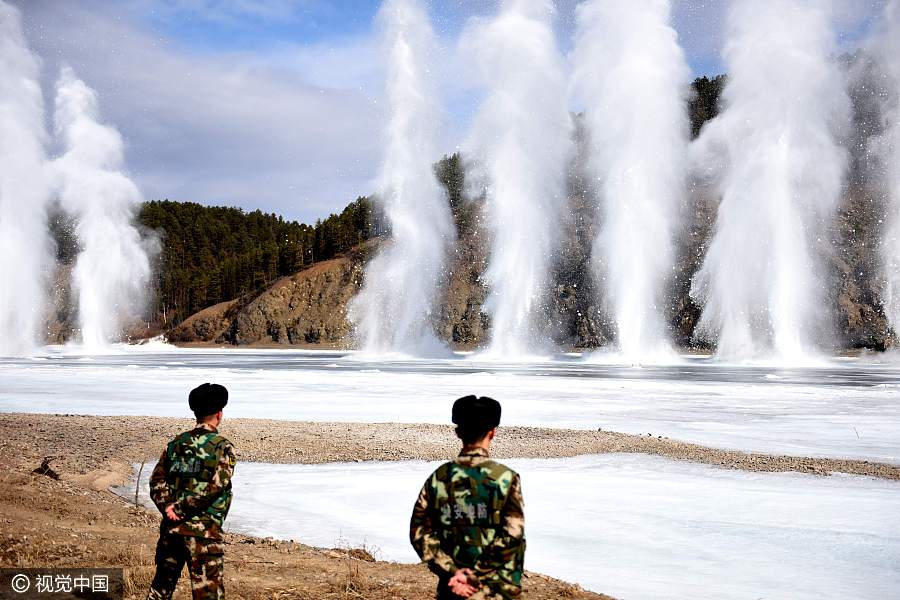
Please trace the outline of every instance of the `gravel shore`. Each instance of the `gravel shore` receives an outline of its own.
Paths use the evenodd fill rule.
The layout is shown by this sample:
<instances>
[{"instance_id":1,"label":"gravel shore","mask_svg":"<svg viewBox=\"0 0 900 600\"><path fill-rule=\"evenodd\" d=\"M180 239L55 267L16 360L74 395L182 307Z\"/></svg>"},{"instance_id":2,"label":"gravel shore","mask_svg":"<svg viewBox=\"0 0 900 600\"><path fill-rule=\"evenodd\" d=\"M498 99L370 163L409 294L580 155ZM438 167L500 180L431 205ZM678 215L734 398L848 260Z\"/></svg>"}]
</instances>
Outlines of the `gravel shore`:
<instances>
[{"instance_id":1,"label":"gravel shore","mask_svg":"<svg viewBox=\"0 0 900 600\"><path fill-rule=\"evenodd\" d=\"M0 414L0 451L38 461L49 456L54 469L73 477L97 477L94 487L119 483L130 474L128 464L142 461L155 462L168 440L179 432L192 427L193 420L155 417ZM281 463L315 463L381 460L442 460L455 456L459 446L451 426L422 424L317 423L250 419L230 419L226 417L220 431L232 440L242 461ZM501 427L493 448L495 458L552 458L605 453L641 453L676 460L688 460L729 469L761 472L842 473L900 480L900 466L865 461L766 455L710 448L650 435L639 436L612 432L515 427Z\"/></svg>"}]
</instances>

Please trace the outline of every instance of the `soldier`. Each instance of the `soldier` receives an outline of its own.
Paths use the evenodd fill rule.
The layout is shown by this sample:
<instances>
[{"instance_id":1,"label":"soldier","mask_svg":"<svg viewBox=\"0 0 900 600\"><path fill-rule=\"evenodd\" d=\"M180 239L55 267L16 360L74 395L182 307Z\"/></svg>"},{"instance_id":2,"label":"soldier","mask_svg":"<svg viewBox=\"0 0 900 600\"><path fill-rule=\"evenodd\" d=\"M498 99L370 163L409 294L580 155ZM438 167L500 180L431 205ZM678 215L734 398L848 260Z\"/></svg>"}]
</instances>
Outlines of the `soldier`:
<instances>
[{"instance_id":1,"label":"soldier","mask_svg":"<svg viewBox=\"0 0 900 600\"><path fill-rule=\"evenodd\" d=\"M153 472L150 481L150 495L163 516L156 553L156 571L147 600L171 599L185 562L188 566L194 600L224 599L223 571L224 561L224 540L222 530L232 499L231 480L236 460L233 444L217 433L228 397L227 389L221 385L205 383L190 392L189 405L198 420L195 428L181 434L169 442Z\"/></svg>"},{"instance_id":2,"label":"soldier","mask_svg":"<svg viewBox=\"0 0 900 600\"><path fill-rule=\"evenodd\" d=\"M439 578L436 596L439 600L466 598L481 600L520 598L525 547L523 502L519 474L489 457L489 449L500 421L501 407L497 401L487 397L465 396L453 404L452 418L463 447L457 459L440 466L425 482L414 507L410 525L410 540L419 556Z\"/></svg>"}]
</instances>

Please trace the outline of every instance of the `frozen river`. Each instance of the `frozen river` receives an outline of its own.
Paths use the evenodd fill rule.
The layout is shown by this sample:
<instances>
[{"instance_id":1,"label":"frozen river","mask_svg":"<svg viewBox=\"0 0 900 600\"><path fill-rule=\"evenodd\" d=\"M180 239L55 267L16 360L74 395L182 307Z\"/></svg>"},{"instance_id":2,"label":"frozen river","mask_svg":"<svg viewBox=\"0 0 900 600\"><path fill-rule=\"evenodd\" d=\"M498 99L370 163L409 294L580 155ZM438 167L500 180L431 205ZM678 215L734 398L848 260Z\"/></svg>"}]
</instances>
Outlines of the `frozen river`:
<instances>
[{"instance_id":1,"label":"frozen river","mask_svg":"<svg viewBox=\"0 0 900 600\"><path fill-rule=\"evenodd\" d=\"M452 400L468 393L491 395L504 403L504 424L611 430L664 436L718 447L799 455L863 458L900 464L900 363L883 356L880 360L834 359L803 367L720 364L706 358L686 357L671 365L638 367L587 361L569 354L542 361L507 363L462 356L441 360L370 360L353 353L262 350L187 350L161 346L121 348L107 356L82 356L67 349L54 349L30 358L0 359L0 411L111 415L188 416L187 391L206 380L225 384L232 393L226 416L321 421L448 423ZM509 461L522 473L528 521L527 567L624 598L694 598L757 599L888 598L900 587L900 484L863 477L744 473L644 456L612 455L566 459ZM383 559L414 561L407 539L408 511L433 462L314 465L240 464L235 478L236 500L228 525L235 530L296 540L319 546L368 545Z\"/></svg>"},{"instance_id":2,"label":"frozen river","mask_svg":"<svg viewBox=\"0 0 900 600\"><path fill-rule=\"evenodd\" d=\"M819 477L795 474L753 474L638 455L605 455L556 460L512 460L507 462L521 473L526 507L527 567L624 599L814 600L883 599L896 597L900 580L900 483L850 476ZM411 506L423 481L438 463L405 462L313 465L239 464L235 477L235 498L228 525L231 530L298 541L322 547L368 547L378 558L406 562L417 561L407 539ZM146 499L146 470L142 490Z\"/></svg>"},{"instance_id":3,"label":"frozen river","mask_svg":"<svg viewBox=\"0 0 900 600\"><path fill-rule=\"evenodd\" d=\"M57 350L25 359L0 359L0 411L118 415L188 416L185 396L192 387L206 381L222 383L232 392L226 416L321 421L447 423L453 399L471 393L494 396L504 405L504 424L605 430L658 435L717 447L798 455L860 458L900 464L900 363L837 359L802 368L718 364L707 358L684 358L676 365L637 367L625 365L590 363L573 356L559 356L551 360L517 363L487 362L466 356L442 360L367 361L364 357L343 352L256 350L200 350L130 347L108 356L82 356Z\"/></svg>"}]
</instances>

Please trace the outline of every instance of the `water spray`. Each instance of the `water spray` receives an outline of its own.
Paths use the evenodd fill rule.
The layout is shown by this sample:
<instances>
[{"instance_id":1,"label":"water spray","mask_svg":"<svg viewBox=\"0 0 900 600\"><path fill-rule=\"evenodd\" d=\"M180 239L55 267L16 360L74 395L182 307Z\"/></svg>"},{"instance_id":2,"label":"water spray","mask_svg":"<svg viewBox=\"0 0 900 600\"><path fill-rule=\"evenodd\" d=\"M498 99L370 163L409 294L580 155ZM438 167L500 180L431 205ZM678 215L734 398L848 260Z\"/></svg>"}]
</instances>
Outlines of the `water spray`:
<instances>
[{"instance_id":1,"label":"water spray","mask_svg":"<svg viewBox=\"0 0 900 600\"><path fill-rule=\"evenodd\" d=\"M41 331L48 290L47 283L51 266L51 243L47 228L47 188L45 182L45 147L44 110L39 78L40 63L27 46L22 29L21 17L17 9L0 0L0 355L16 355L30 353L44 338Z\"/></svg>"},{"instance_id":2,"label":"water spray","mask_svg":"<svg viewBox=\"0 0 900 600\"><path fill-rule=\"evenodd\" d=\"M874 143L884 169L884 176L887 187L886 218L885 229L880 247L881 261L884 283L882 298L885 313L895 333L895 337L900 334L900 61L900 0L892 0L886 8L884 26L874 45L876 59L885 73L890 90L884 106L886 131Z\"/></svg>"},{"instance_id":3,"label":"water spray","mask_svg":"<svg viewBox=\"0 0 900 600\"><path fill-rule=\"evenodd\" d=\"M490 238L490 259L484 276L490 292L483 308L491 317L491 341L487 353L507 357L522 356L543 349L537 319L547 292L549 270L559 236L560 213L565 203L565 177L572 150L571 143L572 121L567 107L565 67L555 43L552 21L555 11L550 0L507 0L496 17L489 20L476 19L466 28L461 44L464 52L476 66L487 89L487 94L475 118L467 150L487 182L485 212Z\"/></svg>"},{"instance_id":4,"label":"water spray","mask_svg":"<svg viewBox=\"0 0 900 600\"><path fill-rule=\"evenodd\" d=\"M151 273L148 247L133 223L143 200L137 186L122 172L123 142L117 130L99 122L97 95L68 68L64 66L58 81L55 108L55 129L66 148L66 153L52 163L59 177L61 206L76 219L75 231L81 247L73 272L73 288L77 295L81 337L86 349L96 352L122 337L123 328L142 315Z\"/></svg>"},{"instance_id":5,"label":"water spray","mask_svg":"<svg viewBox=\"0 0 900 600\"><path fill-rule=\"evenodd\" d=\"M727 42L724 53L729 78L723 94L724 113L705 126L692 151L695 168L711 178L721 195L714 235L701 268L692 282L691 296L704 308L697 335L716 343L718 356L734 359L775 353L781 360L799 361L826 348L831 328L828 318L825 277L822 260L828 238L826 230L840 200L847 161L834 133L849 121L850 105L836 56L832 3L797 0L736 0L730 9Z\"/></svg>"},{"instance_id":6,"label":"water spray","mask_svg":"<svg viewBox=\"0 0 900 600\"><path fill-rule=\"evenodd\" d=\"M387 95L391 112L386 134L386 153L379 180L379 196L391 228L391 239L367 266L364 286L351 303L350 318L356 323L362 348L367 352L430 355L447 353L446 345L438 340L433 328L436 298L444 273L447 251L455 236L448 201L431 166L436 157L435 144L440 119L430 64L435 52L435 40L427 15L416 0L386 0L379 15L384 32L384 41L388 59Z\"/></svg>"},{"instance_id":7,"label":"water spray","mask_svg":"<svg viewBox=\"0 0 900 600\"><path fill-rule=\"evenodd\" d=\"M686 154L689 132L686 110L690 71L670 20L671 7L668 0L589 0L577 8L578 28L574 56L574 87L584 107L589 140L588 173L600 196L599 231L593 247L593 266L600 290L616 321L619 349L624 359L641 362L671 358L673 353L665 321L666 285L675 264L674 236L677 232L686 195Z\"/></svg>"}]
</instances>

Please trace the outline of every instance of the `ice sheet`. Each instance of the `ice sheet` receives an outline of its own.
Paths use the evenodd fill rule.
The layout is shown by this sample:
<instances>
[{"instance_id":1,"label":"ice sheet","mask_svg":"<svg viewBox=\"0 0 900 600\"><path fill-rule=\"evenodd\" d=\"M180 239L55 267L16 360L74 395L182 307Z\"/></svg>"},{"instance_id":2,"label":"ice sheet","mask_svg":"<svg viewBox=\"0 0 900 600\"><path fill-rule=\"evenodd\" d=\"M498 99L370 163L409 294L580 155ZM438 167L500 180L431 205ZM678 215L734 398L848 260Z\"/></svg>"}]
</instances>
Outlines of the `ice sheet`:
<instances>
[{"instance_id":1,"label":"ice sheet","mask_svg":"<svg viewBox=\"0 0 900 600\"><path fill-rule=\"evenodd\" d=\"M526 506L527 568L625 599L688 599L879 600L896 597L900 583L900 483L850 476L819 477L794 474L751 474L637 455L606 455L554 460L518 460L507 463L521 472ZM227 526L233 530L329 547L367 545L379 558L406 562L417 560L408 542L408 516L419 487L437 463L406 462L309 465L239 464L234 480L235 498Z\"/></svg>"},{"instance_id":2,"label":"ice sheet","mask_svg":"<svg viewBox=\"0 0 900 600\"><path fill-rule=\"evenodd\" d=\"M324 421L447 423L452 399L470 393L493 395L504 404L504 424L614 430L631 433L660 435L718 447L798 455L860 458L900 463L900 366L853 359L830 360L821 368L779 369L772 366L742 366L715 364L707 359L686 358L678 365L647 367L589 363L567 355L532 363L480 362L476 359L372 361L342 352L171 350L157 352L132 348L110 356L81 356L56 352L27 359L0 359L0 410L82 414L187 416L186 393L204 380L226 384L232 394L225 416Z\"/></svg>"}]
</instances>

